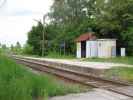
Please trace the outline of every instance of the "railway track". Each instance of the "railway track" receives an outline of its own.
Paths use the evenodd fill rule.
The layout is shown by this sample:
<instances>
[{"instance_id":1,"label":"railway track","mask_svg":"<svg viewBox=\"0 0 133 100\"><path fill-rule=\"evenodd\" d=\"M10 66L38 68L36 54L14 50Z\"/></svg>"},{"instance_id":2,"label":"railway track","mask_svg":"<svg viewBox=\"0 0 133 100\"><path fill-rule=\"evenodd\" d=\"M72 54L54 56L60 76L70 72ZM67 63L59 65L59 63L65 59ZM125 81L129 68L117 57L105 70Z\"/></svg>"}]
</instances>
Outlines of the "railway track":
<instances>
[{"instance_id":1,"label":"railway track","mask_svg":"<svg viewBox=\"0 0 133 100\"><path fill-rule=\"evenodd\" d=\"M124 87L131 86L131 85L127 83L119 82L115 81L102 78L94 76L84 73L79 72L72 70L66 69L59 67L50 66L41 61L33 59L27 58L17 57L13 56L14 59L19 63L23 64L32 68L33 69L40 71L49 73L63 78L66 79L79 83L84 85L91 86L96 88L100 88L104 89L120 94L133 98L133 95L126 93L122 91L116 90L116 88L120 87Z\"/></svg>"}]
</instances>

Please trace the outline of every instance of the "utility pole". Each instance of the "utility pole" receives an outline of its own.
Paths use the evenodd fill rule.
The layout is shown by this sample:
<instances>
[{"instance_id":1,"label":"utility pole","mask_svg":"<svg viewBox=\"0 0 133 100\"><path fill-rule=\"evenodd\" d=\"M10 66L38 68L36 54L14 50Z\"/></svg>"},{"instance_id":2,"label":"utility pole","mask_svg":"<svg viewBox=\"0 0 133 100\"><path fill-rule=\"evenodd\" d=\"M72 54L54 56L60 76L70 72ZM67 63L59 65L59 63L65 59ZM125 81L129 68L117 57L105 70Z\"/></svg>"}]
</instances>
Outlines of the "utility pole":
<instances>
[{"instance_id":1,"label":"utility pole","mask_svg":"<svg viewBox=\"0 0 133 100\"><path fill-rule=\"evenodd\" d=\"M42 33L42 41L41 42L42 48L41 52L42 50L41 54L42 52L41 56L42 54L42 58L44 56L46 48L45 50L46 47L45 44L46 39L45 41L46 37L45 28L46 22L45 22L47 15L44 15L43 18L43 22L39 21L35 19L33 20L35 21L41 24L42 24L43 28Z\"/></svg>"},{"instance_id":2,"label":"utility pole","mask_svg":"<svg viewBox=\"0 0 133 100\"><path fill-rule=\"evenodd\" d=\"M45 32L46 34L45 29L45 23L46 25L45 20L47 16L48 15L44 15L43 18L43 26L42 39L43 37L42 42L42 58L44 56L46 48L45 43L46 39L45 41L46 38L46 36Z\"/></svg>"}]
</instances>

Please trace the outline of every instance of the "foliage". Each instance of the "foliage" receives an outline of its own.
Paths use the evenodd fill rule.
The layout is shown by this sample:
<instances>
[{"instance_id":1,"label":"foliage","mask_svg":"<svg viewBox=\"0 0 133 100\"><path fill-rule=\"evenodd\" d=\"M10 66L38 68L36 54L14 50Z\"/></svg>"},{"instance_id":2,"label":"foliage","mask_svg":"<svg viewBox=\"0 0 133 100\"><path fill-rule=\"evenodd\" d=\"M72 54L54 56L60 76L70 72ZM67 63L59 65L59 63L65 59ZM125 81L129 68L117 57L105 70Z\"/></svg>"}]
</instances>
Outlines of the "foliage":
<instances>
[{"instance_id":1,"label":"foliage","mask_svg":"<svg viewBox=\"0 0 133 100\"><path fill-rule=\"evenodd\" d=\"M123 40L125 43L124 42L126 49L127 47L127 52L131 55L133 55L133 27L129 27L126 31L123 31L121 35L122 35Z\"/></svg>"},{"instance_id":2,"label":"foliage","mask_svg":"<svg viewBox=\"0 0 133 100\"><path fill-rule=\"evenodd\" d=\"M64 55L57 52L49 52L49 53L46 57L46 58L50 58L63 59L75 59L75 57L71 55Z\"/></svg>"},{"instance_id":3,"label":"foliage","mask_svg":"<svg viewBox=\"0 0 133 100\"><path fill-rule=\"evenodd\" d=\"M41 55L42 45L42 35L43 27L41 23L38 23L37 27L33 26L32 29L28 34L28 41L27 41L29 45L31 45L33 48L33 52L34 54Z\"/></svg>"},{"instance_id":4,"label":"foliage","mask_svg":"<svg viewBox=\"0 0 133 100\"><path fill-rule=\"evenodd\" d=\"M42 99L46 96L48 96L63 95L67 93L79 92L80 90L81 89L77 87L79 86L63 85L63 84L56 81L53 77L45 75L39 74L35 74L30 71L30 69L25 69L24 66L16 64L14 61L4 56L0 55L0 90L0 100L31 100L36 99L41 97Z\"/></svg>"},{"instance_id":5,"label":"foliage","mask_svg":"<svg viewBox=\"0 0 133 100\"><path fill-rule=\"evenodd\" d=\"M22 52L24 53L22 54L33 54L33 47L28 44L26 44L23 48Z\"/></svg>"},{"instance_id":6,"label":"foliage","mask_svg":"<svg viewBox=\"0 0 133 100\"><path fill-rule=\"evenodd\" d=\"M20 43L18 42L17 41L15 46L11 45L10 50L11 52L17 54L21 54L22 52L22 48Z\"/></svg>"},{"instance_id":7,"label":"foliage","mask_svg":"<svg viewBox=\"0 0 133 100\"><path fill-rule=\"evenodd\" d=\"M98 38L116 38L118 41L118 47L125 47L125 44L127 44L130 42L126 39L125 41L124 37L127 36L127 35L129 31L131 36L133 34L132 30L128 29L133 26L133 0L82 0L54 0L54 2L51 8L51 10L48 14L50 20L49 24L45 25L46 36L45 40L47 41L45 45L48 51L54 51L59 52L61 47L61 43L65 43L66 54L75 54L76 47L75 44L75 38L82 34L89 31L87 30L90 29L96 34ZM41 51L41 44L40 46L42 39L42 24L38 24L38 25L33 27L29 33L28 36L28 44L30 44L33 48L33 53L36 54L40 55ZM129 55L131 55L131 52L132 48L128 44L127 50ZM133 39L131 38L130 39L131 42Z\"/></svg>"}]
</instances>

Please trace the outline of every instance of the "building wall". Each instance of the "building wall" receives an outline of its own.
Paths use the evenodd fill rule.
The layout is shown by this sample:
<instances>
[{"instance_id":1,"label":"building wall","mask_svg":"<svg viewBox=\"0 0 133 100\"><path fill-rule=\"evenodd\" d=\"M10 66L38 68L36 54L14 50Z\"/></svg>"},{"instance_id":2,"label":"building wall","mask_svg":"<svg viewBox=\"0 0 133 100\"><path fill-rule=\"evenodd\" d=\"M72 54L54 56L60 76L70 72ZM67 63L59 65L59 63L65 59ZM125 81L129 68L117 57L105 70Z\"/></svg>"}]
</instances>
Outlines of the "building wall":
<instances>
[{"instance_id":1,"label":"building wall","mask_svg":"<svg viewBox=\"0 0 133 100\"><path fill-rule=\"evenodd\" d=\"M81 58L81 42L77 42L77 58Z\"/></svg>"},{"instance_id":2,"label":"building wall","mask_svg":"<svg viewBox=\"0 0 133 100\"><path fill-rule=\"evenodd\" d=\"M86 58L93 57L97 57L98 56L98 52L97 41L87 41L86 44Z\"/></svg>"},{"instance_id":3,"label":"building wall","mask_svg":"<svg viewBox=\"0 0 133 100\"><path fill-rule=\"evenodd\" d=\"M90 40L86 41L86 58L97 57L102 58L106 58L115 57L116 55L116 40L114 39L98 39L94 41ZM82 52L81 47L81 42L77 42L77 58L81 58L81 50Z\"/></svg>"},{"instance_id":4,"label":"building wall","mask_svg":"<svg viewBox=\"0 0 133 100\"><path fill-rule=\"evenodd\" d=\"M102 39L104 40L98 40L98 57L103 58L115 57L116 55L116 40L108 40L104 39L106 40Z\"/></svg>"}]
</instances>

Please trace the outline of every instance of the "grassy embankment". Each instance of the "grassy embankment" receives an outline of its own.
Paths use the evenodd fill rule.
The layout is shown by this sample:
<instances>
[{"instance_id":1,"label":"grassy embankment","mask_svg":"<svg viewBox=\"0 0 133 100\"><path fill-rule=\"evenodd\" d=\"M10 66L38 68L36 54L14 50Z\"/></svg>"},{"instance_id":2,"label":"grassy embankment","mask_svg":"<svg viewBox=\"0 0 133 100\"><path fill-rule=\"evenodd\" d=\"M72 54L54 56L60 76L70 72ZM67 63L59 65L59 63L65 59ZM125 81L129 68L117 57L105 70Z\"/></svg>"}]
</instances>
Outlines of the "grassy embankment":
<instances>
[{"instance_id":1,"label":"grassy embankment","mask_svg":"<svg viewBox=\"0 0 133 100\"><path fill-rule=\"evenodd\" d=\"M133 68L125 67L115 67L117 68L112 68L108 70L104 73L104 76L108 78L114 78L116 79L128 81L133 83ZM78 60L84 61L99 62L108 62L117 63L128 64L133 65L133 57L117 57L115 58L88 58L80 59ZM73 56L68 56L70 55L64 56L62 54L62 56L56 53L51 53L51 54L46 57L46 58L50 58L63 59L77 59Z\"/></svg>"},{"instance_id":2,"label":"grassy embankment","mask_svg":"<svg viewBox=\"0 0 133 100\"><path fill-rule=\"evenodd\" d=\"M133 83L133 67L115 67L117 68L112 68L108 70L104 73L105 77L110 78L116 79L119 80L126 81L132 83Z\"/></svg>"},{"instance_id":3,"label":"grassy embankment","mask_svg":"<svg viewBox=\"0 0 133 100\"><path fill-rule=\"evenodd\" d=\"M130 67L131 68L127 67L115 67L117 68L112 68L108 70L104 73L104 76L108 78L119 79L117 80L127 81L133 83L133 66L132 68ZM85 61L98 62L108 62L117 63L128 64L133 65L133 57L117 57L115 58L89 58L81 59L81 61ZM52 54L47 56L50 58L54 58L63 59L74 59L74 56L61 56L57 54Z\"/></svg>"},{"instance_id":4,"label":"grassy embankment","mask_svg":"<svg viewBox=\"0 0 133 100\"><path fill-rule=\"evenodd\" d=\"M45 100L43 99L50 96L63 95L68 93L79 92L80 90L81 89L77 86L65 85L54 80L51 76L37 75L28 70L24 66L16 64L14 61L4 56L0 55L0 100ZM36 98L42 98L40 99L34 99Z\"/></svg>"},{"instance_id":5,"label":"grassy embankment","mask_svg":"<svg viewBox=\"0 0 133 100\"><path fill-rule=\"evenodd\" d=\"M126 67L115 67L108 70L104 73L104 76L108 78L119 79L117 80L127 81L133 83L133 67L128 67L124 66ZM117 57L115 58L90 58L84 59L84 61L88 61L99 62L106 62L117 63L128 64L133 65L133 57Z\"/></svg>"},{"instance_id":6,"label":"grassy embankment","mask_svg":"<svg viewBox=\"0 0 133 100\"><path fill-rule=\"evenodd\" d=\"M87 61L100 62L109 62L118 63L129 64L133 65L133 57L116 57L112 58L86 58L82 60Z\"/></svg>"},{"instance_id":7,"label":"grassy embankment","mask_svg":"<svg viewBox=\"0 0 133 100\"><path fill-rule=\"evenodd\" d=\"M47 58L60 59L75 59L77 58L73 55L66 55L53 52L50 52L47 56L41 57L43 56L34 55L30 55L22 54L20 55L33 57L40 58Z\"/></svg>"}]
</instances>

